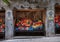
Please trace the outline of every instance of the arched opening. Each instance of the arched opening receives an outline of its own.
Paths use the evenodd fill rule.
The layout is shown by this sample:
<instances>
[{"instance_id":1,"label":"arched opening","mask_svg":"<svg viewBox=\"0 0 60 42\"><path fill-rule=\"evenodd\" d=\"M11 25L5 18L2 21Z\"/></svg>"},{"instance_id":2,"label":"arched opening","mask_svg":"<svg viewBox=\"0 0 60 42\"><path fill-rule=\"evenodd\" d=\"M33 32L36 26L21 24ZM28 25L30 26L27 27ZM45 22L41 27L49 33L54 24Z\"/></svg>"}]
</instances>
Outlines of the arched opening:
<instances>
[{"instance_id":1,"label":"arched opening","mask_svg":"<svg viewBox=\"0 0 60 42\"><path fill-rule=\"evenodd\" d=\"M40 10L42 9L23 9L17 10L17 9L12 11L14 11L13 17L14 15L14 26L15 24L14 29L14 36L45 36L45 22L46 14L46 10L44 9Z\"/></svg>"},{"instance_id":2,"label":"arched opening","mask_svg":"<svg viewBox=\"0 0 60 42\"><path fill-rule=\"evenodd\" d=\"M0 11L0 39L4 39L5 37L5 9L3 7Z\"/></svg>"},{"instance_id":3,"label":"arched opening","mask_svg":"<svg viewBox=\"0 0 60 42\"><path fill-rule=\"evenodd\" d=\"M55 9L55 32L56 34L60 34L60 5L57 3L56 2Z\"/></svg>"}]
</instances>

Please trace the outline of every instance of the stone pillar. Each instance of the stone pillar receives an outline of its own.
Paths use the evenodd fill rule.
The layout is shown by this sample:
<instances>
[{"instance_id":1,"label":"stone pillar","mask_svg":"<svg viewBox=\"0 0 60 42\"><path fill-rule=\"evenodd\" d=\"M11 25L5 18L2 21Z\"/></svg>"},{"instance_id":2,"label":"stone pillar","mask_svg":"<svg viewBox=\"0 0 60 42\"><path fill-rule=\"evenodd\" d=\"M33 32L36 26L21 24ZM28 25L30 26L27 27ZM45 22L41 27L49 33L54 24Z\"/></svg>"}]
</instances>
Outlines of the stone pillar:
<instances>
[{"instance_id":1,"label":"stone pillar","mask_svg":"<svg viewBox=\"0 0 60 42\"><path fill-rule=\"evenodd\" d=\"M6 24L5 31L5 39L9 39L13 37L14 33L14 29L13 18L13 14L12 10L8 9L7 11L6 9L5 16L5 26Z\"/></svg>"},{"instance_id":2,"label":"stone pillar","mask_svg":"<svg viewBox=\"0 0 60 42\"><path fill-rule=\"evenodd\" d=\"M55 11L54 6L55 8L54 3L54 1L51 0L50 4L48 6L46 14L46 36L54 36L55 35L55 31L54 22L54 17Z\"/></svg>"}]
</instances>

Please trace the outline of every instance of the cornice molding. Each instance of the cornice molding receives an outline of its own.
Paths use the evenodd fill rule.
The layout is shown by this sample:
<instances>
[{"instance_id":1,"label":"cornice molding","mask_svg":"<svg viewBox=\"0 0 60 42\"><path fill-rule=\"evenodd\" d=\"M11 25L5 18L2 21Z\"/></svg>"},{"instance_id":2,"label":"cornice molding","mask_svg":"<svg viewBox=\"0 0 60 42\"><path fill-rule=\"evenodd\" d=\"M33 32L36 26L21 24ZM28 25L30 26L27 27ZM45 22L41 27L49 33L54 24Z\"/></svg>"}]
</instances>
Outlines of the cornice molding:
<instances>
[{"instance_id":1,"label":"cornice molding","mask_svg":"<svg viewBox=\"0 0 60 42\"><path fill-rule=\"evenodd\" d=\"M30 8L35 9L36 7L41 8L47 8L49 4L50 6L51 2L53 3L57 1L53 0L54 1L50 0L45 0L41 1L43 0L38 0L38 3L37 4L33 3L29 3L28 0L9 0L10 4L10 6L8 6L1 1L3 0L0 0L0 5L2 2L2 6L1 4L0 6L6 9L14 9L14 7L18 9L22 9L22 8L26 9ZM35 0L30 0L33 1ZM39 3L39 1L40 1L40 2Z\"/></svg>"}]
</instances>

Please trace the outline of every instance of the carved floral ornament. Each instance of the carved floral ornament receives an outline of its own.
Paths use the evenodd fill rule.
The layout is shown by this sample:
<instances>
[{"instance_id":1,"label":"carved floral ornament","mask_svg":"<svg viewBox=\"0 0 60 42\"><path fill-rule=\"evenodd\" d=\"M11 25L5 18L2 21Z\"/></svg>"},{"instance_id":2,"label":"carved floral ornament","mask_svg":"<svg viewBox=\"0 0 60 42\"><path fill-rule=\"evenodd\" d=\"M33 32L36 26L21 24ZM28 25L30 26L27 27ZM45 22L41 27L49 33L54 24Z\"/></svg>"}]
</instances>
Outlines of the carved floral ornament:
<instances>
[{"instance_id":1,"label":"carved floral ornament","mask_svg":"<svg viewBox=\"0 0 60 42\"><path fill-rule=\"evenodd\" d=\"M50 5L48 4L52 1L50 0L37 0L39 1L35 0L2 0L3 4L3 7L7 7L6 6L10 8L10 7L14 8L14 7L18 9L25 8L25 9L30 8L37 8L44 7L48 5Z\"/></svg>"}]
</instances>

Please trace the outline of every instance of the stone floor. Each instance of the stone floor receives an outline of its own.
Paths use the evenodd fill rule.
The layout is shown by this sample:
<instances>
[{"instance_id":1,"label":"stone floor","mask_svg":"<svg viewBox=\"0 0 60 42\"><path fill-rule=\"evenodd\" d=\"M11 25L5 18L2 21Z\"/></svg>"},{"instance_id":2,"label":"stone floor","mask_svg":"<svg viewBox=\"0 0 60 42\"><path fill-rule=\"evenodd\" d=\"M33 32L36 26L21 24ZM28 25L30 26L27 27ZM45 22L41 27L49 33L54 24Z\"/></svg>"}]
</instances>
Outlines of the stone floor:
<instances>
[{"instance_id":1,"label":"stone floor","mask_svg":"<svg viewBox=\"0 0 60 42\"><path fill-rule=\"evenodd\" d=\"M40 38L36 38L26 39L13 39L0 41L1 42L60 42L60 37L44 37Z\"/></svg>"}]
</instances>

